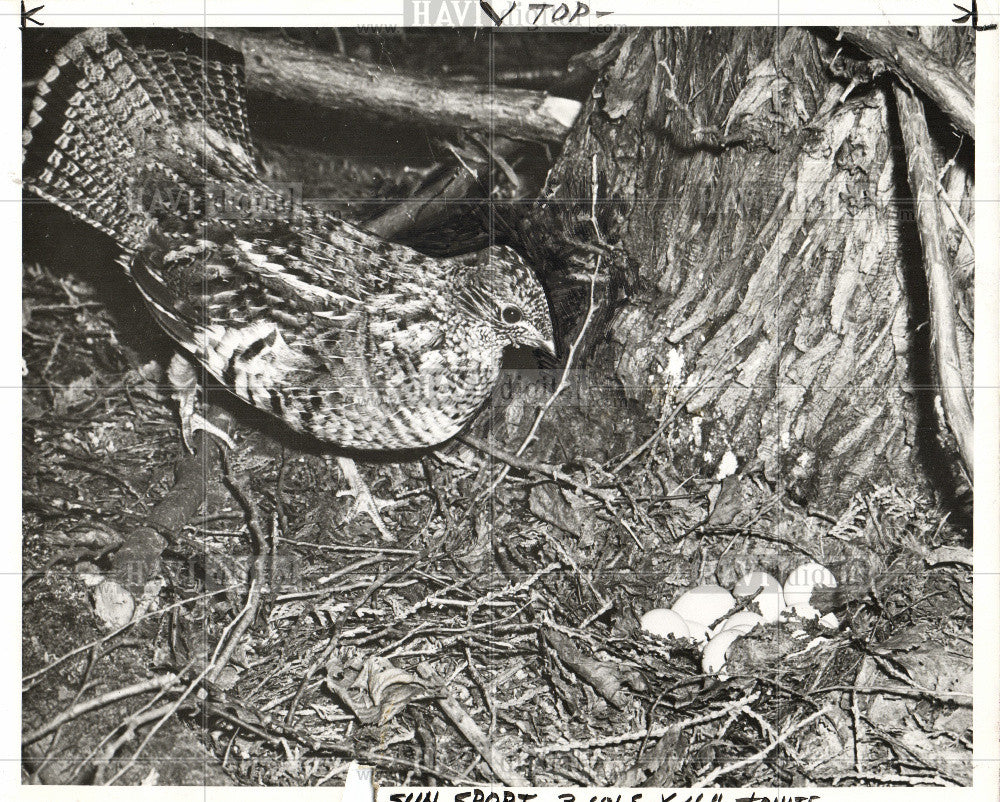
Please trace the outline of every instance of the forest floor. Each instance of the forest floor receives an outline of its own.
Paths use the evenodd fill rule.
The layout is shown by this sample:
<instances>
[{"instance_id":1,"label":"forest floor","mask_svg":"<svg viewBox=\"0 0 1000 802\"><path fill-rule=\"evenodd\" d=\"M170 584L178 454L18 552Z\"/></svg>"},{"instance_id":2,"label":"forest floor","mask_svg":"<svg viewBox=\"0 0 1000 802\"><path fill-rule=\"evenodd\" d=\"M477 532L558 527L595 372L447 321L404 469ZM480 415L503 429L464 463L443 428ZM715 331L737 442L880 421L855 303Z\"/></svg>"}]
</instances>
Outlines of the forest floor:
<instances>
[{"instance_id":1,"label":"forest floor","mask_svg":"<svg viewBox=\"0 0 1000 802\"><path fill-rule=\"evenodd\" d=\"M363 515L351 517L345 481L320 448L289 435L219 391L207 394L238 443L230 453L203 439L195 455L185 453L162 371L172 349L112 267L112 246L53 210L26 207L23 285L23 699L25 782L292 785L341 784L351 759L374 765L380 784L676 785L967 785L971 779L972 639L970 538L927 499L876 486L838 513L796 507L752 475L720 483L673 473L663 422L586 392L582 370L573 370L554 404L563 368L514 359L471 432L504 452L498 456L458 442L403 463L361 464L393 538L386 542ZM730 588L746 571L767 571L781 579L805 562L822 563L838 577L838 588L813 602L837 618L832 628L794 616L757 628L730 648L725 673L706 671L698 642L643 633L640 616L707 582ZM416 177L384 166L353 168L339 197L407 193ZM115 551L152 527L165 546L149 576L113 574ZM390 57L412 69L431 51L405 40L388 51L352 38L345 45L352 55ZM456 72L476 43L438 43ZM507 463L537 420L537 432L515 468ZM573 47L551 57L564 64Z\"/></svg>"}]
</instances>

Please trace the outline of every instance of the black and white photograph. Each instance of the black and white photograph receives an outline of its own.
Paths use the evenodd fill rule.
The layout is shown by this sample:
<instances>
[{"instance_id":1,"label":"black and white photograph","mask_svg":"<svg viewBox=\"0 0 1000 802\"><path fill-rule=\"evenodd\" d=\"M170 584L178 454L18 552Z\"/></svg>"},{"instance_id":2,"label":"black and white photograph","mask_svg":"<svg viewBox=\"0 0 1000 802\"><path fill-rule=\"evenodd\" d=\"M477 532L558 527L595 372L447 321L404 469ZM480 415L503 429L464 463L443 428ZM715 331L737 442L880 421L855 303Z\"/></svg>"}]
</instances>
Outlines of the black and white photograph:
<instances>
[{"instance_id":1,"label":"black and white photograph","mask_svg":"<svg viewBox=\"0 0 1000 802\"><path fill-rule=\"evenodd\" d=\"M215 17L151 2L99 9L60 1L10 15L6 58L20 74L20 152L9 142L10 262L20 256L20 368L6 394L21 430L20 503L6 553L11 630L21 647L5 689L17 732L5 757L13 797L38 798L29 786L172 786L201 800L215 787L355 788L343 798L389 800L385 789L415 789L422 801L517 802L510 789L570 789L558 800L687 798L830 799L845 787L874 798L933 789L997 798L997 729L997 233L996 13L946 4L906 17L746 17L751 8L695 24L658 8L627 15L620 4L403 0L296 14L233 3Z\"/></svg>"}]
</instances>

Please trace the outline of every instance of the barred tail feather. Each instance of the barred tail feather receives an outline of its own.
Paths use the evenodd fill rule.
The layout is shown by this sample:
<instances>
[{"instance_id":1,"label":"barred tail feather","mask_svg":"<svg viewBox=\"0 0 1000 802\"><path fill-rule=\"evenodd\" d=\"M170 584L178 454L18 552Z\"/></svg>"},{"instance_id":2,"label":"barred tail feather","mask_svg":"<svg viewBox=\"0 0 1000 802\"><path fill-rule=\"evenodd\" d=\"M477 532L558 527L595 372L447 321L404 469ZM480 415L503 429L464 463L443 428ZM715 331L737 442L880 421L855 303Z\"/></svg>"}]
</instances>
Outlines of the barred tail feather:
<instances>
[{"instance_id":1,"label":"barred tail feather","mask_svg":"<svg viewBox=\"0 0 1000 802\"><path fill-rule=\"evenodd\" d=\"M119 82L123 80L114 31L88 30L76 36L56 54L53 65L39 83L23 136L24 182L26 188L107 233L124 245L131 245L128 230L141 221L129 220L125 198L134 148L129 143L128 134L109 112L120 96Z\"/></svg>"},{"instance_id":2,"label":"barred tail feather","mask_svg":"<svg viewBox=\"0 0 1000 802\"><path fill-rule=\"evenodd\" d=\"M172 184L174 191L201 184L214 175L256 181L256 168L247 126L241 56L224 46L187 34L150 30L89 29L73 37L56 55L53 66L40 81L23 135L23 171L25 188L113 237L123 248L136 249L142 242L155 214L141 203L140 190L149 179Z\"/></svg>"}]
</instances>

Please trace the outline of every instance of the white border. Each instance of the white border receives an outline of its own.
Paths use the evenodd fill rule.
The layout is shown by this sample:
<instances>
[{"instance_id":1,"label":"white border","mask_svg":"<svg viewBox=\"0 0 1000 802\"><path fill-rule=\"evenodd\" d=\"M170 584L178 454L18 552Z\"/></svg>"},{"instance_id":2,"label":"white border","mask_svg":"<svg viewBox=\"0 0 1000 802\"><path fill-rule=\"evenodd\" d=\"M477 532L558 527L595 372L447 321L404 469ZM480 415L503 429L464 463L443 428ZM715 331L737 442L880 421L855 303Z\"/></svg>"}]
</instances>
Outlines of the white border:
<instances>
[{"instance_id":1,"label":"white border","mask_svg":"<svg viewBox=\"0 0 1000 802\"><path fill-rule=\"evenodd\" d=\"M974 397L975 441L974 469L975 473L973 602L974 638L974 745L973 786L994 798L1000 797L1000 657L1000 364L997 351L1000 344L1000 272L998 268L1000 233L1000 96L999 30L977 36L976 93L976 211L975 226L976 254L975 309L976 321Z\"/></svg>"},{"instance_id":2,"label":"white border","mask_svg":"<svg viewBox=\"0 0 1000 802\"><path fill-rule=\"evenodd\" d=\"M972 788L906 788L774 789L774 795L816 795L823 800L851 800L864 795L889 802L997 799L1000 794L1000 520L1000 324L1000 295L997 244L1000 240L1000 158L997 108L1000 31L979 34L977 42L976 245L976 337L975 407L976 477L974 618L975 757ZM21 288L20 135L21 67L17 3L0 0L0 76L0 107L10 111L0 118L2 180L0 238L7 252L0 275L0 297L9 310L0 317L1 424L10 454L0 465L0 495L7 534L0 545L0 607L9 613L0 617L0 643L21 644L20 612L20 449L21 413L20 306ZM28 0L28 8L45 2L39 17L49 26L237 25L246 27L402 24L402 0L284 0L279 4L257 0L170 0L95 0L92 11L82 12L83 0ZM592 10L614 10L596 25L949 25L958 13L950 2L838 0L828 12L813 0L774 0L770 2L677 0L658 13L649 13L649 0L587 0ZM145 798L171 800L245 800L249 797L302 796L338 800L342 792L336 788L294 789L130 787L122 788L20 786L20 659L0 664L0 681L7 714L0 725L0 798L96 800ZM979 0L980 22L997 22L997 0ZM738 789L709 789L702 798L737 799ZM558 800L559 788L533 789L539 800ZM649 789L634 789L648 802L661 802ZM455 792L441 788L441 802L453 801ZM496 0L493 7L502 12L511 0ZM633 798L627 789L617 789L624 801ZM380 800L388 800L389 789L380 789ZM605 789L593 789L599 799ZM590 793L576 796L590 801Z\"/></svg>"}]
</instances>

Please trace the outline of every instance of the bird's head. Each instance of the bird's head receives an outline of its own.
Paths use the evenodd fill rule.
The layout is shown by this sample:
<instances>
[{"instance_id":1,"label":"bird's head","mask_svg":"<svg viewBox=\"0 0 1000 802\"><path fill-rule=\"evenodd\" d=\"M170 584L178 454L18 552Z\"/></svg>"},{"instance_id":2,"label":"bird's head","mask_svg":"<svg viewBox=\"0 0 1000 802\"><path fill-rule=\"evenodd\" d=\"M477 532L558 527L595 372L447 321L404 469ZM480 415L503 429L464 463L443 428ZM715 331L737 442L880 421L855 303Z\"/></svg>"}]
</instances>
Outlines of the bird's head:
<instances>
[{"instance_id":1,"label":"bird's head","mask_svg":"<svg viewBox=\"0 0 1000 802\"><path fill-rule=\"evenodd\" d=\"M539 348L556 356L552 321L548 302L541 284L532 269L511 249L498 246L489 249L480 255L475 266L462 277L459 297L462 305L476 317L486 322L499 341L509 345Z\"/></svg>"}]
</instances>

